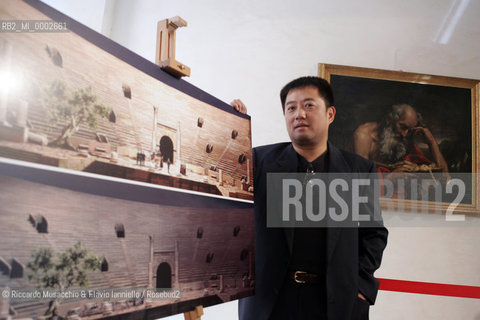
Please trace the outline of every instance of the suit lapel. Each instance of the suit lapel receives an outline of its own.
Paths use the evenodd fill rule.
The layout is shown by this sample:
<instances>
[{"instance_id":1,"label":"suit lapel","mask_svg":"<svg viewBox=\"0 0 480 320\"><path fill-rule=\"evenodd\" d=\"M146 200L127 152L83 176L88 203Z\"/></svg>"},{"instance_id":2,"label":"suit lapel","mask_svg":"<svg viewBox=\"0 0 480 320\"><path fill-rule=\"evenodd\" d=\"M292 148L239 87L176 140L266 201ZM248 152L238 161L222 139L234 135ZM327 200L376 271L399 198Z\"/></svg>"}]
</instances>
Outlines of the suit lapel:
<instances>
[{"instance_id":1,"label":"suit lapel","mask_svg":"<svg viewBox=\"0 0 480 320\"><path fill-rule=\"evenodd\" d=\"M280 154L275 162L272 163L267 166L267 172L297 172L298 162L297 154L292 145L293 144L289 144Z\"/></svg>"},{"instance_id":2,"label":"suit lapel","mask_svg":"<svg viewBox=\"0 0 480 320\"><path fill-rule=\"evenodd\" d=\"M282 173L297 172L298 164L298 159L297 154L291 143L280 155L275 162L272 163L267 166L267 173ZM283 229L290 254L292 253L293 248L294 228L283 228Z\"/></svg>"},{"instance_id":3,"label":"suit lapel","mask_svg":"<svg viewBox=\"0 0 480 320\"><path fill-rule=\"evenodd\" d=\"M339 149L338 149L329 142L328 143L328 162L327 169L328 173L343 172L347 172L351 171L349 166L346 162L344 158ZM342 228L335 227L331 227L326 229L327 237L327 266L331 260L334 250L339 238Z\"/></svg>"}]
</instances>

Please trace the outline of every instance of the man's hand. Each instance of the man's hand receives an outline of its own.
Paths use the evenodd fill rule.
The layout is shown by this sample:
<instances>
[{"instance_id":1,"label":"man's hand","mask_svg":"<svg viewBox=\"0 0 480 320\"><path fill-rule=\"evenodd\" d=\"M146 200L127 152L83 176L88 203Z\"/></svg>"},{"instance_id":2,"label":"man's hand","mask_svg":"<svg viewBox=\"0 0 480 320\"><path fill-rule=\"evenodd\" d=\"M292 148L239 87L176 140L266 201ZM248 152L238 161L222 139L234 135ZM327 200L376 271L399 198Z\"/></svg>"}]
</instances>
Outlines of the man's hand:
<instances>
[{"instance_id":1,"label":"man's hand","mask_svg":"<svg viewBox=\"0 0 480 320\"><path fill-rule=\"evenodd\" d=\"M415 137L419 137L422 141L428 144L431 153L437 166L440 167L442 172L447 174L444 175L444 179L448 180L450 177L448 174L448 166L445 160L433 135L430 130L424 127L415 127L411 128L409 134Z\"/></svg>"},{"instance_id":2,"label":"man's hand","mask_svg":"<svg viewBox=\"0 0 480 320\"><path fill-rule=\"evenodd\" d=\"M409 134L413 135L412 136L420 138L421 141L426 143L430 146L437 143L431 132L428 128L422 127L413 127L415 128L411 128Z\"/></svg>"},{"instance_id":3,"label":"man's hand","mask_svg":"<svg viewBox=\"0 0 480 320\"><path fill-rule=\"evenodd\" d=\"M245 114L247 113L247 109L243 102L239 99L235 99L230 103L234 108L235 110L243 114Z\"/></svg>"}]
</instances>

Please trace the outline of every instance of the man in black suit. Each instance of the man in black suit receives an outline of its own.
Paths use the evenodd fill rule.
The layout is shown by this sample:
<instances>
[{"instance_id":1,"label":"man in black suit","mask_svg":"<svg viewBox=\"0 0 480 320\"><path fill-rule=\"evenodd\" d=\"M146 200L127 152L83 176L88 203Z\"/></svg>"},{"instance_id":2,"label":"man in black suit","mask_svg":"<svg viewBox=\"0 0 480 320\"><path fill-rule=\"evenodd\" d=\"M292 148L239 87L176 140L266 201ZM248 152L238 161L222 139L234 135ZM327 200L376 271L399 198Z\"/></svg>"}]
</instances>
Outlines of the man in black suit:
<instances>
[{"instance_id":1,"label":"man in black suit","mask_svg":"<svg viewBox=\"0 0 480 320\"><path fill-rule=\"evenodd\" d=\"M258 147L253 150L255 207L255 295L239 301L239 320L306 320L327 319L331 320L368 319L369 305L374 303L378 288L378 280L374 278L373 273L380 265L383 251L386 245L388 232L384 227L382 221L377 219L367 227L333 228L268 228L266 209L267 182L266 175L270 172L376 172L374 164L360 156L342 151L328 142L328 127L334 121L336 110L333 104L333 95L329 82L317 77L302 77L287 84L281 91L280 95L287 129L292 143L282 143ZM246 112L246 108L240 100L234 100L232 104L239 112Z\"/></svg>"}]
</instances>

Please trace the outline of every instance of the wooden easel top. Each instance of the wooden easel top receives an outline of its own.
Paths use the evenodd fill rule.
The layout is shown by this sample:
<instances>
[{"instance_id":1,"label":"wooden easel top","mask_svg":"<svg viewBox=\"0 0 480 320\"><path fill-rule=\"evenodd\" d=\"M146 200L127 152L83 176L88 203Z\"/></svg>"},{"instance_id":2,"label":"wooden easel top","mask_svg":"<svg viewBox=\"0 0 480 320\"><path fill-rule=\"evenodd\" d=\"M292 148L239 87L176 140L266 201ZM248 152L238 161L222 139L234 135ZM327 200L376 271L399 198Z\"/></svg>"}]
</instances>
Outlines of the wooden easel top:
<instances>
[{"instance_id":1,"label":"wooden easel top","mask_svg":"<svg viewBox=\"0 0 480 320\"><path fill-rule=\"evenodd\" d=\"M203 311L203 306L199 305L201 306L194 307L196 308L192 311L184 313L185 320L201 320L201 316L204 314Z\"/></svg>"},{"instance_id":2,"label":"wooden easel top","mask_svg":"<svg viewBox=\"0 0 480 320\"><path fill-rule=\"evenodd\" d=\"M159 21L157 25L156 63L158 65L171 74L178 77L190 76L190 68L187 66L175 60L175 41L176 37L175 33L176 29L187 26L187 22L177 15L176 17Z\"/></svg>"}]
</instances>

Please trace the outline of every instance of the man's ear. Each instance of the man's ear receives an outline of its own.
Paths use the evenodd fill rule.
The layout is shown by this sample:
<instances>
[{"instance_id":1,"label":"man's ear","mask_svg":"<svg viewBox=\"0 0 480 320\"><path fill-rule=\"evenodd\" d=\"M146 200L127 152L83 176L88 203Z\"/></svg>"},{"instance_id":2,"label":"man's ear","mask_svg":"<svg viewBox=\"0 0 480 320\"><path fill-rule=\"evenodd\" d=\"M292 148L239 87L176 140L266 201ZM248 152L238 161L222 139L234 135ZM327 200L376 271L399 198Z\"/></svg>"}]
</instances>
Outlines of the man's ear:
<instances>
[{"instance_id":1,"label":"man's ear","mask_svg":"<svg viewBox=\"0 0 480 320\"><path fill-rule=\"evenodd\" d=\"M330 125L334 120L336 112L336 110L334 106L330 106L327 110L327 114L328 122Z\"/></svg>"}]
</instances>

